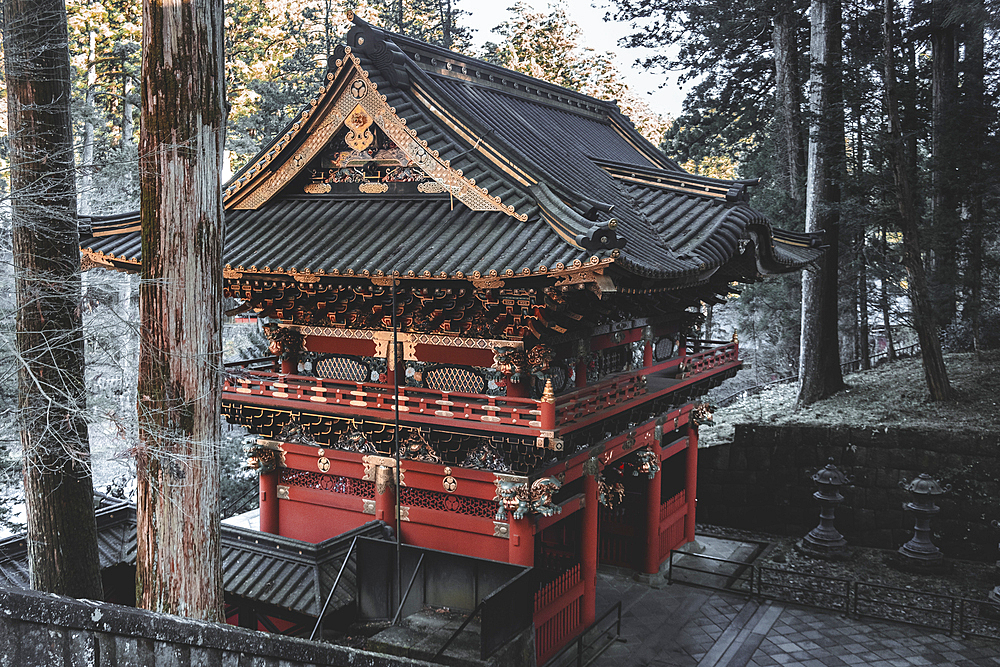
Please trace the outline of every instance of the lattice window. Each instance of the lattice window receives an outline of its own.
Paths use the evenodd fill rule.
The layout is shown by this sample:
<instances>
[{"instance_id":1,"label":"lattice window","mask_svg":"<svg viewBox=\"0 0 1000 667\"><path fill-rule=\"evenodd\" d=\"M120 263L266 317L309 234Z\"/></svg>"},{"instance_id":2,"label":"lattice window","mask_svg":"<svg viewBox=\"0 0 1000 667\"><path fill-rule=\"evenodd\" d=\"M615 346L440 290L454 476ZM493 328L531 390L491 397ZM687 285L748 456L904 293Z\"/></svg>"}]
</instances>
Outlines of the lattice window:
<instances>
[{"instance_id":1,"label":"lattice window","mask_svg":"<svg viewBox=\"0 0 1000 667\"><path fill-rule=\"evenodd\" d=\"M486 378L472 367L443 365L429 367L424 371L423 378L426 387L443 391L476 394L486 394Z\"/></svg>"},{"instance_id":2,"label":"lattice window","mask_svg":"<svg viewBox=\"0 0 1000 667\"><path fill-rule=\"evenodd\" d=\"M493 519L498 507L495 502L476 498L406 487L401 487L400 492L400 504L408 506L413 506Z\"/></svg>"},{"instance_id":3,"label":"lattice window","mask_svg":"<svg viewBox=\"0 0 1000 667\"><path fill-rule=\"evenodd\" d=\"M622 372L628 368L629 358L629 348L625 345L603 350L598 361L598 376L603 377L610 374Z\"/></svg>"},{"instance_id":4,"label":"lattice window","mask_svg":"<svg viewBox=\"0 0 1000 667\"><path fill-rule=\"evenodd\" d=\"M371 374L371 368L359 358L345 355L334 355L321 355L315 363L315 375L318 377L345 380L357 382L368 382Z\"/></svg>"},{"instance_id":5,"label":"lattice window","mask_svg":"<svg viewBox=\"0 0 1000 667\"><path fill-rule=\"evenodd\" d=\"M655 361L663 361L673 356L675 347L675 341L668 336L663 336L655 339L653 346L653 353Z\"/></svg>"},{"instance_id":6,"label":"lattice window","mask_svg":"<svg viewBox=\"0 0 1000 667\"><path fill-rule=\"evenodd\" d=\"M310 472L285 468L281 473L280 483L287 486L293 486L323 490L347 495L370 498L375 496L375 484L370 481L335 475L331 475L315 472Z\"/></svg>"}]
</instances>

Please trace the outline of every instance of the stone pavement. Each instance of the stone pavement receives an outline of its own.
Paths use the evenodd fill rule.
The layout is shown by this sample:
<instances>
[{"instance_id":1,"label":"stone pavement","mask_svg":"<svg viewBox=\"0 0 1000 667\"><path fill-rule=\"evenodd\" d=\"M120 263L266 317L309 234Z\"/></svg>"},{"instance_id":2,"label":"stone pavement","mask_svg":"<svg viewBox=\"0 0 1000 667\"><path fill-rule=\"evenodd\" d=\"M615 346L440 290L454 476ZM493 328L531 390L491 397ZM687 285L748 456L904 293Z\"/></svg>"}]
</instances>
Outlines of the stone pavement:
<instances>
[{"instance_id":1,"label":"stone pavement","mask_svg":"<svg viewBox=\"0 0 1000 667\"><path fill-rule=\"evenodd\" d=\"M598 613L622 601L622 637L593 663L598 667L764 667L776 666L829 667L851 666L904 667L915 665L948 665L956 667L1000 667L1000 642L957 638L915 626L847 618L835 612L786 605L776 602L751 600L738 594L718 592L681 584L666 585L665 579L655 578L652 585L627 578L620 573L602 570L598 575L597 600ZM697 538L712 553L724 553L728 546L710 538Z\"/></svg>"}]
</instances>

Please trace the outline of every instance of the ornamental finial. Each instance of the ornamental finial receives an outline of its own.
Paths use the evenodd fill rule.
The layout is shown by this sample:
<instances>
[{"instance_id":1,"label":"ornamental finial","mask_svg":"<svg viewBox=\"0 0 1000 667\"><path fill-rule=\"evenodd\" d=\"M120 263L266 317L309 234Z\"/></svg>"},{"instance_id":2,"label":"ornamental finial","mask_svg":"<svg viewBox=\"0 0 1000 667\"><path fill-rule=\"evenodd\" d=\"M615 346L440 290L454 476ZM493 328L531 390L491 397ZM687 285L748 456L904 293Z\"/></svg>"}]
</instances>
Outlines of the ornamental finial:
<instances>
[{"instance_id":1,"label":"ornamental finial","mask_svg":"<svg viewBox=\"0 0 1000 667\"><path fill-rule=\"evenodd\" d=\"M552 382L550 378L545 380L546 381L541 400L548 403L554 403L554 390Z\"/></svg>"}]
</instances>

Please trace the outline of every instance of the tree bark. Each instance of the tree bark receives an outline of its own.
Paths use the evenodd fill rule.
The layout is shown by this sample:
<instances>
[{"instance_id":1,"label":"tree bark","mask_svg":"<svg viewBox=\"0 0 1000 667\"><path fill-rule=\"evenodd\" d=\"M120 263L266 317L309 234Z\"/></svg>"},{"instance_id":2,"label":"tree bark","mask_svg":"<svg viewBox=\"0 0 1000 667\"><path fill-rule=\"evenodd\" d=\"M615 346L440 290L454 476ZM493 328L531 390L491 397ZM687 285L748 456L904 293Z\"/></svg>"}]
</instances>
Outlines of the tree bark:
<instances>
[{"instance_id":1,"label":"tree bark","mask_svg":"<svg viewBox=\"0 0 1000 667\"><path fill-rule=\"evenodd\" d=\"M969 254L965 277L965 283L968 296L963 311L963 317L972 327L973 347L978 353L981 349L982 278L983 269L984 201L988 187L985 181L985 170L988 120L985 99L985 10L983 0L973 0L969 3L974 15L967 25L964 76L965 112L963 116L967 121L966 144L969 152L967 165L968 183L966 201L969 230Z\"/></svg>"},{"instance_id":2,"label":"tree bark","mask_svg":"<svg viewBox=\"0 0 1000 667\"><path fill-rule=\"evenodd\" d=\"M783 186L799 212L803 203L803 185L805 181L801 119L801 102L798 81L798 16L790 0L783 0L776 8L772 31L775 67L775 104L780 124L780 149L782 154L779 161Z\"/></svg>"},{"instance_id":3,"label":"tree bark","mask_svg":"<svg viewBox=\"0 0 1000 667\"><path fill-rule=\"evenodd\" d=\"M888 292L888 287L891 277L887 269L889 258L886 225L883 223L881 227L881 248L883 271L881 275L881 286L879 299L887 345L886 350L886 357L887 361L894 361L896 356L892 326L891 312L889 303Z\"/></svg>"},{"instance_id":4,"label":"tree bark","mask_svg":"<svg viewBox=\"0 0 1000 667\"><path fill-rule=\"evenodd\" d=\"M806 232L825 231L826 253L817 263L818 270L803 270L802 275L802 307L798 406L807 405L833 394L844 387L840 363L838 324L838 273L839 251L840 183L844 166L844 136L841 53L841 0L813 0L810 9L811 37L810 50L811 68L809 94L810 118L806 194Z\"/></svg>"},{"instance_id":5,"label":"tree bark","mask_svg":"<svg viewBox=\"0 0 1000 667\"><path fill-rule=\"evenodd\" d=\"M956 24L951 17L953 0L931 0L932 91L932 157L931 166L932 188L932 225L931 250L933 250L932 272L930 284L932 303L938 326L946 326L953 318L956 311L956 290L958 281L957 256L957 240L960 236L956 176L956 147L960 142L957 131L959 120L956 107L958 92Z\"/></svg>"},{"instance_id":6,"label":"tree bark","mask_svg":"<svg viewBox=\"0 0 1000 667\"><path fill-rule=\"evenodd\" d=\"M82 214L87 215L92 211L91 203L93 178L94 142L94 129L93 118L95 111L94 107L97 77L96 64L96 30L89 30L89 38L87 80L87 86L84 104L84 122L83 143L81 151L81 173L80 180L81 194L79 207Z\"/></svg>"},{"instance_id":7,"label":"tree bark","mask_svg":"<svg viewBox=\"0 0 1000 667\"><path fill-rule=\"evenodd\" d=\"M80 260L70 106L70 72L66 11L62 0L7 0L4 9L4 43L9 127L16 304L16 334L19 359L17 412L23 454L31 588L76 597L103 598L98 556L87 423L85 417L84 347L80 309L81 295Z\"/></svg>"},{"instance_id":8,"label":"tree bark","mask_svg":"<svg viewBox=\"0 0 1000 667\"><path fill-rule=\"evenodd\" d=\"M931 307L927 282L921 255L917 212L914 197L912 179L914 168L910 161L910 154L904 143L899 111L894 53L894 0L884 0L884 66L883 75L887 115L890 127L891 155L900 216L900 228L903 239L903 262L908 274L908 289L913 311L913 319L921 349L924 372L932 400L949 400L952 393L943 359L940 342Z\"/></svg>"},{"instance_id":9,"label":"tree bark","mask_svg":"<svg viewBox=\"0 0 1000 667\"><path fill-rule=\"evenodd\" d=\"M220 181L226 118L223 65L223 8L221 0L150 0L144 3L142 104L140 154L142 243L141 330L138 394L140 445L137 463L138 489L137 601L143 608L213 621L222 621L219 504L220 463L222 251L224 223Z\"/></svg>"}]
</instances>

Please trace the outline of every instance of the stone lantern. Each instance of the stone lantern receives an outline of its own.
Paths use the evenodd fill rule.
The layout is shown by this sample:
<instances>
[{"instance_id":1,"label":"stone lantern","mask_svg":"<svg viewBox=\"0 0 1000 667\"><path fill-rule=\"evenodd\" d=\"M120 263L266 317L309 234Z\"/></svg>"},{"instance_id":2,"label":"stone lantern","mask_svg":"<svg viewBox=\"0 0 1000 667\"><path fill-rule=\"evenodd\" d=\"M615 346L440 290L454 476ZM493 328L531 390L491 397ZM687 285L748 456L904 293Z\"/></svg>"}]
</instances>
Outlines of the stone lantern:
<instances>
[{"instance_id":1,"label":"stone lantern","mask_svg":"<svg viewBox=\"0 0 1000 667\"><path fill-rule=\"evenodd\" d=\"M834 465L831 457L828 464L813 475L812 479L820 488L812 495L820 504L820 523L800 542L800 549L806 554L814 557L826 559L840 559L848 557L847 542L834 526L835 508L845 499L840 493L840 487L851 481Z\"/></svg>"},{"instance_id":2,"label":"stone lantern","mask_svg":"<svg viewBox=\"0 0 1000 667\"><path fill-rule=\"evenodd\" d=\"M950 486L943 487L928 474L923 473L902 487L911 494L911 500L903 505L904 510L911 512L915 517L914 533L912 538L898 550L902 563L924 570L932 570L943 566L943 555L937 546L932 543L930 523L933 516L941 510L935 503L935 498L950 490Z\"/></svg>"}]
</instances>

